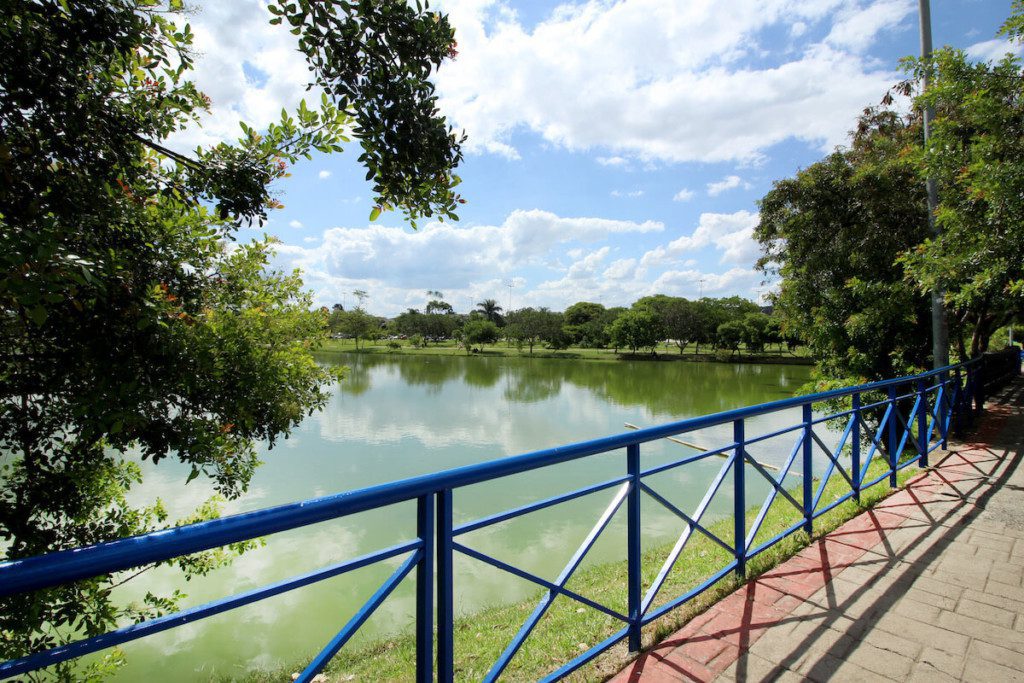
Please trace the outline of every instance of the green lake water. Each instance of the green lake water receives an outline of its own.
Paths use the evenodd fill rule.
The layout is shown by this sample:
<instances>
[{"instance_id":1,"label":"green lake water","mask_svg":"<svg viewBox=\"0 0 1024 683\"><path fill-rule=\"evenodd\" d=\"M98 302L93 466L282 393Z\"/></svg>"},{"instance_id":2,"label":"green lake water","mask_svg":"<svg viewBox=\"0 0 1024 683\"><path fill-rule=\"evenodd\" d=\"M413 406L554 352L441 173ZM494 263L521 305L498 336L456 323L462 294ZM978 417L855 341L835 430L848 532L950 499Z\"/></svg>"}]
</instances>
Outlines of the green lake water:
<instances>
[{"instance_id":1,"label":"green lake water","mask_svg":"<svg viewBox=\"0 0 1024 683\"><path fill-rule=\"evenodd\" d=\"M306 419L289 438L267 453L246 497L226 505L228 514L311 498L625 431L624 422L647 426L791 396L810 377L807 366L632 361L608 363L540 359L462 357L331 355L321 360L348 365L351 370L322 411ZM321 648L401 561L396 559L124 646L129 663L119 680L204 680L295 662ZM408 503L267 537L266 545L207 577L184 583L174 571L157 570L134 582L121 597L127 601L146 592L187 592L186 606L247 590L409 539L416 528L414 504ZM612 489L462 536L465 544L553 580L615 493ZM624 450L457 490L454 495L456 524L617 476L625 471ZM456 556L457 611L464 613L537 593L537 587L471 559ZM189 469L164 460L158 467L145 465L145 482L133 494L139 502L161 496L174 516L185 516L213 491L199 480L183 487ZM724 461L710 458L651 478L648 483L684 510L691 512ZM411 575L363 628L353 644L412 627L415 612ZM644 546L673 542L683 528L679 519L646 498L642 506ZM583 565L625 558L624 510L620 510ZM641 446L643 467L686 456L696 451L662 440ZM764 462L782 464L793 445L793 434L756 444L750 452ZM752 419L746 433L752 437L799 421L798 410ZM708 448L731 441L731 426L725 425L682 437ZM732 490L723 486L704 521L732 511ZM748 468L748 490L752 506L768 489Z\"/></svg>"}]
</instances>

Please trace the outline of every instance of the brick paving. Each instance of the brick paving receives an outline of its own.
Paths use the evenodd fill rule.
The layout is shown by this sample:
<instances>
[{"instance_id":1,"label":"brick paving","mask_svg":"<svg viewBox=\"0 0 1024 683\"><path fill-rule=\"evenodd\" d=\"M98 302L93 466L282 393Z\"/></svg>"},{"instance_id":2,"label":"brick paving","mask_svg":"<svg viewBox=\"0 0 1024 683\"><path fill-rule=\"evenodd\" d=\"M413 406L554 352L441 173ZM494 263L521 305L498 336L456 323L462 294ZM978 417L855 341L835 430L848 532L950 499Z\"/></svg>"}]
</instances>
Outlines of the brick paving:
<instances>
[{"instance_id":1,"label":"brick paving","mask_svg":"<svg viewBox=\"0 0 1024 683\"><path fill-rule=\"evenodd\" d=\"M638 657L612 681L616 683L675 681L874 681L1024 681L1024 469L1020 465L1024 435L1024 382L1018 379L989 408L971 442L931 454L936 466L869 510L816 541L785 563L750 582Z\"/></svg>"}]
</instances>

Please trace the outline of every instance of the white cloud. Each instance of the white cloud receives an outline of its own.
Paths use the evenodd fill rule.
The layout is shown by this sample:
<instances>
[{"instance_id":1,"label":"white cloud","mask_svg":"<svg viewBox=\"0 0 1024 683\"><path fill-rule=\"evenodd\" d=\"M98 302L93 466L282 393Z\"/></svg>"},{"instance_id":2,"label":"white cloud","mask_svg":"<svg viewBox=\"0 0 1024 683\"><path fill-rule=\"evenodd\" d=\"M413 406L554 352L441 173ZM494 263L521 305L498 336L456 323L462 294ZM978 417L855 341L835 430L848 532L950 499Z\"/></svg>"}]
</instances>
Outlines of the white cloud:
<instances>
[{"instance_id":1,"label":"white cloud","mask_svg":"<svg viewBox=\"0 0 1024 683\"><path fill-rule=\"evenodd\" d=\"M318 174L318 178L321 180L327 179L328 178L332 175L330 170L321 170Z\"/></svg>"},{"instance_id":2,"label":"white cloud","mask_svg":"<svg viewBox=\"0 0 1024 683\"><path fill-rule=\"evenodd\" d=\"M825 42L834 46L860 52L867 49L881 31L891 30L899 26L904 19L915 11L914 3L910 0L878 0L866 4L852 3L839 11L835 22Z\"/></svg>"},{"instance_id":3,"label":"white cloud","mask_svg":"<svg viewBox=\"0 0 1024 683\"><path fill-rule=\"evenodd\" d=\"M613 251L606 246L592 250L575 249L566 253L573 261L558 278L541 281L530 290L516 296L521 305L546 306L559 309L575 301L599 301L607 306L628 305L640 297L660 293L682 296L695 297L702 291L706 295L724 296L736 294L749 297L754 297L763 276L752 267L759 250L751 236L759 215L746 211L739 211L732 214L702 214L697 228L692 235L681 237L664 246L648 251L640 258L619 258L604 266ZM728 264L725 272L714 272L703 249L712 247L722 252L717 261ZM697 258L683 257L697 251Z\"/></svg>"},{"instance_id":4,"label":"white cloud","mask_svg":"<svg viewBox=\"0 0 1024 683\"><path fill-rule=\"evenodd\" d=\"M303 227L303 223L297 220L291 220L288 225L292 228L296 229L300 229Z\"/></svg>"},{"instance_id":5,"label":"white cloud","mask_svg":"<svg viewBox=\"0 0 1024 683\"><path fill-rule=\"evenodd\" d=\"M722 250L721 263L749 264L756 260L761 254L760 246L752 235L757 223L756 219L740 230L724 234L715 240L716 247Z\"/></svg>"},{"instance_id":6,"label":"white cloud","mask_svg":"<svg viewBox=\"0 0 1024 683\"><path fill-rule=\"evenodd\" d=\"M610 192L610 196L616 198L638 198L642 197L646 193L642 190L626 191L614 190Z\"/></svg>"},{"instance_id":7,"label":"white cloud","mask_svg":"<svg viewBox=\"0 0 1024 683\"><path fill-rule=\"evenodd\" d=\"M716 196L730 189L733 189L740 186L742 180L739 176L731 175L724 178L720 181L709 183L707 185L707 194L710 196Z\"/></svg>"},{"instance_id":8,"label":"white cloud","mask_svg":"<svg viewBox=\"0 0 1024 683\"><path fill-rule=\"evenodd\" d=\"M792 24L790 28L790 35L795 38L802 36L806 32L808 27L806 23L801 21L797 21Z\"/></svg>"},{"instance_id":9,"label":"white cloud","mask_svg":"<svg viewBox=\"0 0 1024 683\"><path fill-rule=\"evenodd\" d=\"M863 54L884 32L904 26L911 0L814 0L728 0L680 3L657 0L590 1L557 7L548 19L528 29L499 1L448 0L445 6L459 35L460 55L455 62L443 65L437 76L441 108L470 134L468 149L512 155L511 135L520 129L531 131L554 145L571 150L601 149L600 164L621 165L630 157L645 161L757 161L771 145L793 137L824 149L842 143L865 103L875 101L899 75ZM792 56L767 54L761 46L764 32L799 24L825 26L829 38L805 46Z\"/></svg>"},{"instance_id":10,"label":"white cloud","mask_svg":"<svg viewBox=\"0 0 1024 683\"><path fill-rule=\"evenodd\" d=\"M692 296L698 293L705 295L728 296L733 294L750 295L750 290L758 285L762 276L757 270L736 267L722 273L710 273L697 270L667 271L657 278L652 285L652 291L679 296Z\"/></svg>"},{"instance_id":11,"label":"white cloud","mask_svg":"<svg viewBox=\"0 0 1024 683\"><path fill-rule=\"evenodd\" d=\"M681 236L664 246L660 246L645 253L641 259L641 265L646 268L674 263L683 255L712 245L722 251L721 262L740 263L751 263L759 253L759 248L752 236L754 228L759 221L759 214L742 210L730 214L716 213L702 213L699 218L698 225L691 235Z\"/></svg>"},{"instance_id":12,"label":"white cloud","mask_svg":"<svg viewBox=\"0 0 1024 683\"><path fill-rule=\"evenodd\" d=\"M645 279L643 271L629 263L630 259L620 259L599 273L593 270L584 277L578 272L572 277L566 276L560 279L543 282L525 296L526 305L547 306L558 309L576 301L598 301L607 306L628 306L640 297L658 294L695 298L700 294L718 296L740 295L752 298L761 280L761 274L754 270L736 267L722 273L706 272L698 268L665 271L653 280Z\"/></svg>"},{"instance_id":13,"label":"white cloud","mask_svg":"<svg viewBox=\"0 0 1024 683\"><path fill-rule=\"evenodd\" d=\"M570 280L578 280L589 279L596 275L604 259L610 251L610 247L604 246L597 250L588 254L570 266L565 277Z\"/></svg>"},{"instance_id":14,"label":"white cloud","mask_svg":"<svg viewBox=\"0 0 1024 683\"><path fill-rule=\"evenodd\" d=\"M527 29L503 0L447 0L444 5L457 29L460 56L443 65L436 77L443 111L471 135L467 149L519 159L510 137L518 128L532 131L551 143L572 150L603 149L597 163L627 170L632 160L648 165L655 161L730 161L756 164L770 146L792 137L825 149L842 142L865 102L874 101L899 76L868 58L863 52L885 32L902 27L913 8L911 0L723 0L713 3L675 3L656 0L594 0L557 6L547 19ZM269 24L270 16L262 0L205 3L198 14L188 17L196 36L196 83L213 99L213 111L202 119L203 127L175 134L171 143L184 148L237 138L242 119L260 129L303 98L316 101L319 91L305 92L309 70L290 32ZM766 33L780 27L797 36L813 25L828 28L828 37L795 53L775 55L765 51Z\"/></svg>"},{"instance_id":15,"label":"white cloud","mask_svg":"<svg viewBox=\"0 0 1024 683\"><path fill-rule=\"evenodd\" d=\"M690 200L696 195L691 189L683 188L676 193L673 197L673 201L681 202L685 202Z\"/></svg>"},{"instance_id":16,"label":"white cloud","mask_svg":"<svg viewBox=\"0 0 1024 683\"><path fill-rule=\"evenodd\" d=\"M729 214L702 214L694 233L644 253L631 244L644 235L658 235L664 226L650 221L640 223L593 218L565 218L543 211L514 211L501 224L464 227L434 223L414 232L395 227L333 228L324 232L319 245L311 237L302 245L280 245L277 266L303 268L305 284L316 292L318 305L339 302L355 288L370 291L370 308L375 314L394 315L409 307L423 308L426 289L441 289L457 311L469 310L483 298L497 298L505 307L509 294L507 281L514 282L512 307L545 306L560 310L577 300L599 301L609 306L630 304L639 297L659 293L694 297L703 283L704 294L754 296L759 277L751 265L758 252L750 235L758 215L744 210ZM709 262L708 247L713 248L709 259L726 264L726 271L717 273ZM624 234L629 239L614 241Z\"/></svg>"},{"instance_id":17,"label":"white cloud","mask_svg":"<svg viewBox=\"0 0 1024 683\"><path fill-rule=\"evenodd\" d=\"M1018 56L1022 53L1022 46L1006 39L994 39L973 44L966 48L966 52L969 57L976 60L985 61L998 61L1004 58L1008 53Z\"/></svg>"},{"instance_id":18,"label":"white cloud","mask_svg":"<svg viewBox=\"0 0 1024 683\"><path fill-rule=\"evenodd\" d=\"M637 266L637 260L633 258L627 258L625 259L619 259L610 264L608 268L603 271L602 277L612 280L622 280L631 279L636 276Z\"/></svg>"},{"instance_id":19,"label":"white cloud","mask_svg":"<svg viewBox=\"0 0 1024 683\"><path fill-rule=\"evenodd\" d=\"M295 107L303 97L309 102L319 102L320 90L305 91L311 77L303 55L297 50L296 38L281 27L268 24L271 16L262 0L235 0L231 2L203 3L197 13L182 19L190 23L195 36L196 68L192 75L197 87L212 99L211 113L201 116L202 128L195 126L171 136L172 145L184 149L236 139L242 134L238 122L243 121L259 129L279 118L281 109Z\"/></svg>"},{"instance_id":20,"label":"white cloud","mask_svg":"<svg viewBox=\"0 0 1024 683\"><path fill-rule=\"evenodd\" d=\"M280 265L302 267L306 284L326 303L357 286L372 291L374 310L383 314L394 314L409 306L422 306L422 290L440 288L457 308L471 306L474 296L494 296L503 289L501 281L515 275L514 269L547 268L556 248L573 252L576 261L569 270L580 277L597 272L609 248L603 245L594 252L586 252L579 245L606 241L614 235L656 233L664 229L663 224L653 221L636 222L587 217L567 218L539 210L513 211L502 224L458 227L448 223L431 223L417 231L375 224L365 228L336 227L326 230L319 245L311 247L284 244L278 247Z\"/></svg>"}]
</instances>

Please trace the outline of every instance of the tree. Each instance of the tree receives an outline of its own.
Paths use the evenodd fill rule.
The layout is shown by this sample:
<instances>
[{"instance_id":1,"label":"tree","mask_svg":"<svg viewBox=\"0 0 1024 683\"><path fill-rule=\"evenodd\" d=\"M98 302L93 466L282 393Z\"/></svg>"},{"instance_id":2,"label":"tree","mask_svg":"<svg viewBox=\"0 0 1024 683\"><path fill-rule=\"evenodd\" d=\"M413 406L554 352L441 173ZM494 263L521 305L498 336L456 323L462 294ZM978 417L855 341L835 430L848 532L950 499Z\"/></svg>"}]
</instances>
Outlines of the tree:
<instances>
[{"instance_id":1,"label":"tree","mask_svg":"<svg viewBox=\"0 0 1024 683\"><path fill-rule=\"evenodd\" d=\"M632 306L632 310L647 310L653 314L659 331L660 339L665 338L664 322L668 311L678 298L662 294L655 295L643 297L634 302Z\"/></svg>"},{"instance_id":2,"label":"tree","mask_svg":"<svg viewBox=\"0 0 1024 683\"><path fill-rule=\"evenodd\" d=\"M500 313L503 309L494 299L487 299L477 304L477 311L483 314L489 320L497 325L502 325L504 321Z\"/></svg>"},{"instance_id":3,"label":"tree","mask_svg":"<svg viewBox=\"0 0 1024 683\"><path fill-rule=\"evenodd\" d=\"M415 309L410 309L395 318L392 322L393 329L399 333L410 336L418 335L426 341L450 337L459 323L458 316L445 313L438 313L432 312L428 314L421 313Z\"/></svg>"},{"instance_id":4,"label":"tree","mask_svg":"<svg viewBox=\"0 0 1024 683\"><path fill-rule=\"evenodd\" d=\"M934 53L931 61L909 60L907 65L915 79L901 85L907 94L927 70L933 74L929 89L916 98L918 108L931 107L935 113L928 146L917 158L923 173L937 180L940 200L935 217L941 234L906 252L901 262L921 291L927 293L937 286L942 289L961 357L973 356L987 349L990 334L1024 311L1024 87L1021 60L1011 54L996 63L970 62L962 51L947 48ZM1024 4L1018 1L1001 32L1019 44L1024 34ZM964 343L963 332L971 333L970 347Z\"/></svg>"},{"instance_id":5,"label":"tree","mask_svg":"<svg viewBox=\"0 0 1024 683\"><path fill-rule=\"evenodd\" d=\"M274 442L325 401L335 374L315 363L309 353L326 331L327 313L313 308L297 274L269 271L270 241L226 247L241 225L261 224L278 204L271 187L300 158L340 150L349 129L358 135L379 208L399 208L412 220L425 216L455 217L459 141L435 112L430 73L453 48L452 30L445 17L420 11L399 0L385 0L366 11L361 4L279 2L271 11L296 29L315 84L325 93L316 108L303 104L260 132L243 125L241 139L185 154L168 148L167 137L192 122L210 103L187 78L193 64L190 27L178 21L179 0L80 0L75 2L0 0L0 200L0 230L4 243L0 273L0 334L5 352L0 360L0 448L6 456L0 472L0 544L7 558L18 558L149 531L156 526L217 516L220 500L244 493L257 464L254 441ZM114 603L109 590L129 575L117 575L0 601L0 657L13 658L173 609L181 594L148 596L138 604ZM169 520L159 502L135 507L127 495L141 477L137 458L159 461L173 456L191 467L188 479L211 478L219 495L186 520ZM175 562L188 575L207 573L246 545L191 556ZM90 677L98 673L60 666L58 678Z\"/></svg>"},{"instance_id":6,"label":"tree","mask_svg":"<svg viewBox=\"0 0 1024 683\"><path fill-rule=\"evenodd\" d=\"M551 311L546 308L535 309L530 307L509 312L505 332L510 338L527 345L531 355L536 344L545 341L557 348L565 348L561 345L566 342L562 331L563 321L562 315Z\"/></svg>"},{"instance_id":7,"label":"tree","mask_svg":"<svg viewBox=\"0 0 1024 683\"><path fill-rule=\"evenodd\" d=\"M450 315L454 314L454 309L450 304L442 300L432 300L427 303L425 309L426 315L439 314Z\"/></svg>"},{"instance_id":8,"label":"tree","mask_svg":"<svg viewBox=\"0 0 1024 683\"><path fill-rule=\"evenodd\" d=\"M397 316L390 323L391 327L396 333L408 336L422 334L422 323L420 322L423 315L416 309L411 308Z\"/></svg>"},{"instance_id":9,"label":"tree","mask_svg":"<svg viewBox=\"0 0 1024 683\"><path fill-rule=\"evenodd\" d=\"M765 345L777 344L779 347L779 351L781 354L783 343L787 342L781 322L776 316L769 316L768 323L765 333Z\"/></svg>"},{"instance_id":10,"label":"tree","mask_svg":"<svg viewBox=\"0 0 1024 683\"><path fill-rule=\"evenodd\" d=\"M492 322L487 320L480 319L468 321L462 330L463 340L465 344L467 355L471 352L472 345L480 345L481 349L484 344L492 344L498 341L500 334L498 327Z\"/></svg>"},{"instance_id":11,"label":"tree","mask_svg":"<svg viewBox=\"0 0 1024 683\"><path fill-rule=\"evenodd\" d=\"M717 328L716 333L719 346L731 351L731 355L736 353L740 344L743 340L745 329L744 325L741 321L733 320L722 324Z\"/></svg>"},{"instance_id":12,"label":"tree","mask_svg":"<svg viewBox=\"0 0 1024 683\"><path fill-rule=\"evenodd\" d=\"M380 329L380 321L375 317L365 312L360 307L351 311L336 312L331 318L331 330L354 339L358 351L360 340L368 340L373 338Z\"/></svg>"},{"instance_id":13,"label":"tree","mask_svg":"<svg viewBox=\"0 0 1024 683\"><path fill-rule=\"evenodd\" d=\"M653 312L644 308L628 310L621 314L610 326L609 333L613 344L617 347L629 347L634 354L641 348L651 348L653 354L657 344L663 337L657 317Z\"/></svg>"},{"instance_id":14,"label":"tree","mask_svg":"<svg viewBox=\"0 0 1024 683\"><path fill-rule=\"evenodd\" d=\"M861 118L848 149L840 149L791 178L775 182L772 190L760 201L761 220L754 232L764 251L758 266L767 273L781 275L781 287L774 303L786 334L795 334L805 340L816 359L819 379L852 382L892 377L926 367L930 349L929 301L906 281L907 273L897 261L899 255L923 242L928 230L924 185L909 153L921 135L920 121L888 110L867 110Z\"/></svg>"},{"instance_id":15,"label":"tree","mask_svg":"<svg viewBox=\"0 0 1024 683\"><path fill-rule=\"evenodd\" d=\"M678 347L681 355L687 345L703 338L702 333L702 323L697 302L691 302L684 298L661 295L646 297L636 302L634 306L644 303L650 306L656 313L663 329L663 334Z\"/></svg>"},{"instance_id":16,"label":"tree","mask_svg":"<svg viewBox=\"0 0 1024 683\"><path fill-rule=\"evenodd\" d=\"M760 312L746 313L741 322L742 330L741 339L748 352L761 353L765 345L770 342L772 338L771 334L772 320L768 315Z\"/></svg>"},{"instance_id":17,"label":"tree","mask_svg":"<svg viewBox=\"0 0 1024 683\"><path fill-rule=\"evenodd\" d=\"M611 335L611 328L615 321L628 310L624 307L611 307L606 310L604 316L604 333L608 339L608 343L613 345L614 352L618 354L618 345Z\"/></svg>"},{"instance_id":18,"label":"tree","mask_svg":"<svg viewBox=\"0 0 1024 683\"><path fill-rule=\"evenodd\" d=\"M738 296L733 296L724 298L711 299L712 304L724 313L729 320L739 320L751 313L755 313L760 312L760 307L751 300Z\"/></svg>"},{"instance_id":19,"label":"tree","mask_svg":"<svg viewBox=\"0 0 1024 683\"><path fill-rule=\"evenodd\" d=\"M699 353L700 344L717 345L717 330L720 325L729 321L730 317L726 307L718 305L717 300L712 298L704 297L697 301L693 302L694 327L693 340L695 344L694 354Z\"/></svg>"},{"instance_id":20,"label":"tree","mask_svg":"<svg viewBox=\"0 0 1024 683\"><path fill-rule=\"evenodd\" d=\"M450 315L454 314L454 310L452 306L444 300L444 296L442 292L435 290L427 290L428 297L432 297L426 305L424 310L427 315L436 314L440 313Z\"/></svg>"},{"instance_id":21,"label":"tree","mask_svg":"<svg viewBox=\"0 0 1024 683\"><path fill-rule=\"evenodd\" d=\"M606 328L611 322L607 310L602 304L589 302L577 302L566 309L564 313L564 330L569 339L570 343L590 348L601 348L607 345L608 339Z\"/></svg>"}]
</instances>

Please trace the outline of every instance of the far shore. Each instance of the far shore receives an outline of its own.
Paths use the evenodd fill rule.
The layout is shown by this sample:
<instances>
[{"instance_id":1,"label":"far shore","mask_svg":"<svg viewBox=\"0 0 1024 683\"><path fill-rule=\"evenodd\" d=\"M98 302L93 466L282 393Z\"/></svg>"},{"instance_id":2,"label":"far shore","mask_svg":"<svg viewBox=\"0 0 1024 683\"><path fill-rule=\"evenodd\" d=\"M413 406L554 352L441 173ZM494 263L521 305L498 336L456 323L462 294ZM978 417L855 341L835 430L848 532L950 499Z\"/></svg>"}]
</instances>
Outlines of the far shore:
<instances>
[{"instance_id":1,"label":"far shore","mask_svg":"<svg viewBox=\"0 0 1024 683\"><path fill-rule=\"evenodd\" d=\"M527 346L520 349L504 342L473 349L471 353L453 341L434 342L421 347L414 347L405 340L397 341L378 340L370 342L360 341L358 349L353 339L330 339L317 351L329 353L355 353L373 355L406 356L439 356L517 358L534 358L606 362L629 361L667 362L672 361L759 364L812 365L814 361L802 347L794 353L782 350L768 350L758 353L749 353L742 349L736 352L708 350L696 354L694 346L687 346L681 354L675 345L659 345L654 355L649 350L636 353L608 348L603 349L572 347L562 350L552 350L537 344L531 354Z\"/></svg>"}]
</instances>

